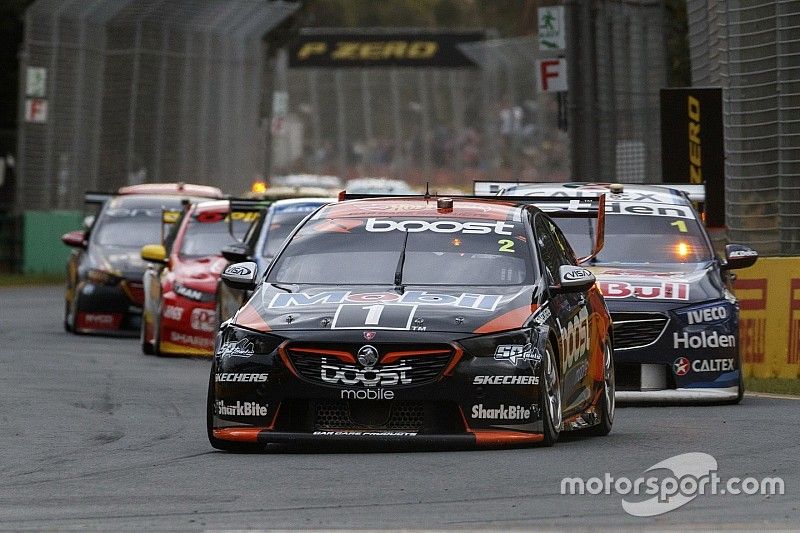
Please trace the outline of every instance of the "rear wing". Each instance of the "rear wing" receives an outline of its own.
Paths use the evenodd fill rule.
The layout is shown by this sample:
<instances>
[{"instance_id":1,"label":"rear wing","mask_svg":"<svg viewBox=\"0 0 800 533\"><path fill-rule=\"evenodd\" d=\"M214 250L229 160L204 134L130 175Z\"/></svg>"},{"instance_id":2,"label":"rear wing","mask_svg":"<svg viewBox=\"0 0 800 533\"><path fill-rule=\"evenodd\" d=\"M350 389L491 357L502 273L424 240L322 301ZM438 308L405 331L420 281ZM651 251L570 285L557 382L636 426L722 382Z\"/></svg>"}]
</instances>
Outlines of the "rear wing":
<instances>
[{"instance_id":1,"label":"rear wing","mask_svg":"<svg viewBox=\"0 0 800 533\"><path fill-rule=\"evenodd\" d=\"M552 218L596 218L598 222L592 250L589 255L578 259L578 263L584 263L594 258L603 249L604 239L606 194L604 193L596 197L559 196L561 197L543 196L452 195L442 196L428 194L420 195L403 195L397 199L418 199L435 200L445 209L452 208L453 202L460 199L477 200L484 200L499 203L509 203L523 205L532 205L538 208ZM364 194L349 194L344 191L339 194L339 201L363 199L386 199L386 195Z\"/></svg>"},{"instance_id":2,"label":"rear wing","mask_svg":"<svg viewBox=\"0 0 800 533\"><path fill-rule=\"evenodd\" d=\"M244 220L251 222L251 225L257 221L275 200L268 199L236 198L228 198L229 205L228 230L231 237L240 242L243 240L235 236L233 228L233 222L236 214L242 214Z\"/></svg>"},{"instance_id":3,"label":"rear wing","mask_svg":"<svg viewBox=\"0 0 800 533\"><path fill-rule=\"evenodd\" d=\"M115 194L106 192L91 191L87 191L84 196L84 202L88 204L98 204L102 205L110 199L115 196Z\"/></svg>"}]
</instances>

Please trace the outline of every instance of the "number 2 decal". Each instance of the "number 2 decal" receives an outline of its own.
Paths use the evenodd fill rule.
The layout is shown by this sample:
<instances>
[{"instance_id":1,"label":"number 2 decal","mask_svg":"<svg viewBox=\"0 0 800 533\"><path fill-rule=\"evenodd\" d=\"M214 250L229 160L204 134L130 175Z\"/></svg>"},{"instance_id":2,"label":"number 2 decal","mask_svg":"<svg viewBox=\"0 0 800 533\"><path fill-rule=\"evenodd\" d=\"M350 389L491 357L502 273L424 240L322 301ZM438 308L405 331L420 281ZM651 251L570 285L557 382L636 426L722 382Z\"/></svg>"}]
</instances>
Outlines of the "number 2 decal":
<instances>
[{"instance_id":1,"label":"number 2 decal","mask_svg":"<svg viewBox=\"0 0 800 533\"><path fill-rule=\"evenodd\" d=\"M685 221L681 220L678 220L673 222L669 225L674 226L676 226L681 233L685 233L688 231L687 228Z\"/></svg>"},{"instance_id":2,"label":"number 2 decal","mask_svg":"<svg viewBox=\"0 0 800 533\"><path fill-rule=\"evenodd\" d=\"M500 245L499 252L508 252L513 253L515 252L514 247L514 241L507 239L501 239L497 242Z\"/></svg>"}]
</instances>

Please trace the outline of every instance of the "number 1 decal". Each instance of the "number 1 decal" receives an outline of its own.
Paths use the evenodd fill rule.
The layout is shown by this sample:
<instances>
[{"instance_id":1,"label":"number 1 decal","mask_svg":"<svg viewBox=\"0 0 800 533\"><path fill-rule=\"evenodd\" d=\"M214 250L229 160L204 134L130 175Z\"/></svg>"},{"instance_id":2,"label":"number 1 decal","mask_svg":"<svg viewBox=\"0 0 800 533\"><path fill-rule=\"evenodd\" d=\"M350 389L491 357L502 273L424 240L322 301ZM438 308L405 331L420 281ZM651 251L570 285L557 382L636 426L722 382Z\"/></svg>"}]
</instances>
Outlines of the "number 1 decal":
<instances>
[{"instance_id":1,"label":"number 1 decal","mask_svg":"<svg viewBox=\"0 0 800 533\"><path fill-rule=\"evenodd\" d=\"M669 225L674 226L676 226L681 233L685 233L688 231L687 228L685 221L681 220L678 220L673 222Z\"/></svg>"},{"instance_id":2,"label":"number 1 decal","mask_svg":"<svg viewBox=\"0 0 800 533\"><path fill-rule=\"evenodd\" d=\"M377 304L365 306L358 304L342 304L336 309L331 325L331 329L361 329L368 328L394 330L409 330L416 311L417 305L405 304Z\"/></svg>"},{"instance_id":3,"label":"number 1 decal","mask_svg":"<svg viewBox=\"0 0 800 533\"><path fill-rule=\"evenodd\" d=\"M513 253L515 252L514 247L514 241L507 239L501 239L497 242L500 245L499 252L508 252Z\"/></svg>"}]
</instances>

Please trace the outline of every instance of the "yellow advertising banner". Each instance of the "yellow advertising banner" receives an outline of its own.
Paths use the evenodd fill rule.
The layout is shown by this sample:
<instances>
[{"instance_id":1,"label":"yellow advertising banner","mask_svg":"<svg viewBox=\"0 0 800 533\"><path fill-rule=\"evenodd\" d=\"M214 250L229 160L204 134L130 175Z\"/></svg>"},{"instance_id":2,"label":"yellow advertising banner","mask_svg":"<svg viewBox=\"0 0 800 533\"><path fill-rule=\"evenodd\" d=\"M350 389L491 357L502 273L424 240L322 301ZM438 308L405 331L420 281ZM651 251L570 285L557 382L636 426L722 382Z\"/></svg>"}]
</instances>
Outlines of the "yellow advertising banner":
<instances>
[{"instance_id":1,"label":"yellow advertising banner","mask_svg":"<svg viewBox=\"0 0 800 533\"><path fill-rule=\"evenodd\" d=\"M775 258L760 258L753 267L736 271L737 278L734 284L735 292L740 304L740 352L746 376L796 378L800 375L800 257L779 257Z\"/></svg>"}]
</instances>

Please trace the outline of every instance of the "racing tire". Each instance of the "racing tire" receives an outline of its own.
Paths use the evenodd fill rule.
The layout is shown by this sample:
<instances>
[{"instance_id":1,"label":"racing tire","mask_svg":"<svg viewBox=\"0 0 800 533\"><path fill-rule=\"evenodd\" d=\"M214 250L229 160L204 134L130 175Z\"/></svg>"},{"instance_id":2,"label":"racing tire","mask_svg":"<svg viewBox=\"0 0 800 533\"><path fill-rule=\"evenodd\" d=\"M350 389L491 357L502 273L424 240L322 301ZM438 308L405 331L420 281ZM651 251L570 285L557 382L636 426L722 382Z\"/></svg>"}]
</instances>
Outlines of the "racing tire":
<instances>
[{"instance_id":1,"label":"racing tire","mask_svg":"<svg viewBox=\"0 0 800 533\"><path fill-rule=\"evenodd\" d=\"M605 436L609 434L612 428L615 412L615 383L613 350L610 343L607 343L604 348L604 375L603 392L600 399L599 411L600 421L595 425L587 428L586 433L592 436Z\"/></svg>"},{"instance_id":2,"label":"racing tire","mask_svg":"<svg viewBox=\"0 0 800 533\"><path fill-rule=\"evenodd\" d=\"M553 446L557 440L563 427L563 414L561 402L561 386L555 352L549 339L544 350L542 364L542 384L540 388L541 394L543 437L541 445L547 447Z\"/></svg>"},{"instance_id":3,"label":"racing tire","mask_svg":"<svg viewBox=\"0 0 800 533\"><path fill-rule=\"evenodd\" d=\"M69 333L72 333L74 330L70 317L70 302L65 299L65 304L63 324L64 330Z\"/></svg>"},{"instance_id":4,"label":"racing tire","mask_svg":"<svg viewBox=\"0 0 800 533\"><path fill-rule=\"evenodd\" d=\"M743 398L745 390L745 387L743 375L743 370L740 362L739 367L738 391L736 397L730 400L723 402L724 405L735 405L740 403Z\"/></svg>"},{"instance_id":5,"label":"racing tire","mask_svg":"<svg viewBox=\"0 0 800 533\"><path fill-rule=\"evenodd\" d=\"M159 357L163 355L160 349L161 327L161 312L162 314L161 304L159 304L156 314L153 320L153 331L152 354Z\"/></svg>"},{"instance_id":6,"label":"racing tire","mask_svg":"<svg viewBox=\"0 0 800 533\"><path fill-rule=\"evenodd\" d=\"M238 453L249 453L260 452L264 450L266 446L249 443L231 442L215 438L213 434L213 422L215 397L214 390L214 378L216 370L214 365L212 365L209 381L207 400L207 415L206 419L207 431L207 435L210 443L213 448L224 451Z\"/></svg>"},{"instance_id":7,"label":"racing tire","mask_svg":"<svg viewBox=\"0 0 800 533\"><path fill-rule=\"evenodd\" d=\"M146 320L143 315L140 330L140 339L141 347L143 354L148 355L154 355L154 348L153 343L149 342L146 338Z\"/></svg>"}]
</instances>

